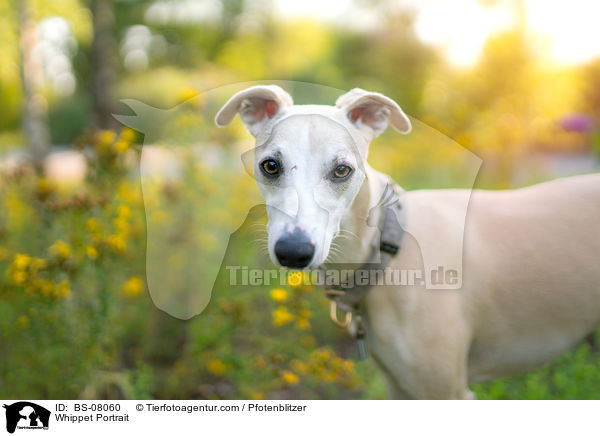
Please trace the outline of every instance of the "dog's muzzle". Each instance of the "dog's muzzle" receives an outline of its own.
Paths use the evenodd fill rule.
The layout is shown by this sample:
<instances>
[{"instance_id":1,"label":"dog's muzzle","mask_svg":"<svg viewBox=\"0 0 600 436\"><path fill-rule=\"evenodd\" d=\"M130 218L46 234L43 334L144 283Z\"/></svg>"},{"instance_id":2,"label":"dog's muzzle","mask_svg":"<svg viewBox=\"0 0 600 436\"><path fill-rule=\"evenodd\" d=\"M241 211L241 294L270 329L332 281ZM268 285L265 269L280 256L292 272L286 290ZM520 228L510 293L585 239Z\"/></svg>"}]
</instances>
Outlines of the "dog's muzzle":
<instances>
[{"instance_id":1,"label":"dog's muzzle","mask_svg":"<svg viewBox=\"0 0 600 436\"><path fill-rule=\"evenodd\" d=\"M297 229L292 233L286 233L277 241L274 248L275 254L279 262L283 266L293 268L304 268L308 266L312 260L315 252L315 246L310 240L307 234Z\"/></svg>"}]
</instances>

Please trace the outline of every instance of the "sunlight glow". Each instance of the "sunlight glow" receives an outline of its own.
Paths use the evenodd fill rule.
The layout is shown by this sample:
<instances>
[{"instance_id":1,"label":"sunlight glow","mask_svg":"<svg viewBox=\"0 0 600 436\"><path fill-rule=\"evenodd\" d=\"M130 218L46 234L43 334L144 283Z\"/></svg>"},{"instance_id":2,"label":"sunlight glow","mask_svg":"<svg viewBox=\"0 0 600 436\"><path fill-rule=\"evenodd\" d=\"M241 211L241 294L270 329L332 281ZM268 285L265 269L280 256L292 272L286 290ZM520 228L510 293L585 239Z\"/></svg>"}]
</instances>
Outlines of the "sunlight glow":
<instances>
[{"instance_id":1,"label":"sunlight glow","mask_svg":"<svg viewBox=\"0 0 600 436\"><path fill-rule=\"evenodd\" d=\"M422 41L441 49L451 64L460 68L470 68L477 60L488 37L503 30L514 28L517 22L519 0L500 0L493 2L484 2L476 0L398 0L397 6L415 11L415 31ZM597 21L600 16L600 2L585 0L570 0L567 5L563 2L542 0L522 0L525 17L526 31L534 42L536 50L542 60L564 65L579 64L600 56L600 26ZM384 8L366 8L346 0L334 2L324 2L317 0L309 0L302 2L291 2L283 0L276 0L276 13L283 18L309 17L338 24L345 24L356 29L374 29L381 20L381 15L386 13ZM396 4L390 2L385 4L392 9Z\"/></svg>"}]
</instances>

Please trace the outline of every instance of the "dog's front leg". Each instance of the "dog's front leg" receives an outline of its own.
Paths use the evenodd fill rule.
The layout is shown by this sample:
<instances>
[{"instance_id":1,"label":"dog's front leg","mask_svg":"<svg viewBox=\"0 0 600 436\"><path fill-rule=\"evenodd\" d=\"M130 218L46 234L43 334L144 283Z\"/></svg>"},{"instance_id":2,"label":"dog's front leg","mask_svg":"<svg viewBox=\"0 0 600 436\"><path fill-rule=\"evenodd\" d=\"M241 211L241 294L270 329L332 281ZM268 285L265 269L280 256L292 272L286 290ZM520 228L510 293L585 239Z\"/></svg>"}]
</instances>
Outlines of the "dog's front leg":
<instances>
[{"instance_id":1,"label":"dog's front leg","mask_svg":"<svg viewBox=\"0 0 600 436\"><path fill-rule=\"evenodd\" d=\"M474 399L474 395L468 388L467 358L470 340L468 327L458 315L452 291L442 294L426 293L422 290L406 290L402 293L392 290L379 289L378 292L371 293L367 299L368 338L371 351L375 361L383 372L387 382L390 397L397 399ZM395 301L401 296L403 301Z\"/></svg>"},{"instance_id":2,"label":"dog's front leg","mask_svg":"<svg viewBox=\"0 0 600 436\"><path fill-rule=\"evenodd\" d=\"M439 355L431 356L429 360L424 359L419 363L415 363L410 369L397 364L390 368L387 362L380 361L378 357L374 359L384 376L388 393L390 399L460 399L471 400L476 399L475 394L467 387L467 369L465 359L457 359Z\"/></svg>"},{"instance_id":3,"label":"dog's front leg","mask_svg":"<svg viewBox=\"0 0 600 436\"><path fill-rule=\"evenodd\" d=\"M372 354L373 359L384 377L385 382L388 395L388 399L397 400L407 400L414 399L410 394L401 388L398 382L394 377L390 370L378 359L376 354Z\"/></svg>"}]
</instances>

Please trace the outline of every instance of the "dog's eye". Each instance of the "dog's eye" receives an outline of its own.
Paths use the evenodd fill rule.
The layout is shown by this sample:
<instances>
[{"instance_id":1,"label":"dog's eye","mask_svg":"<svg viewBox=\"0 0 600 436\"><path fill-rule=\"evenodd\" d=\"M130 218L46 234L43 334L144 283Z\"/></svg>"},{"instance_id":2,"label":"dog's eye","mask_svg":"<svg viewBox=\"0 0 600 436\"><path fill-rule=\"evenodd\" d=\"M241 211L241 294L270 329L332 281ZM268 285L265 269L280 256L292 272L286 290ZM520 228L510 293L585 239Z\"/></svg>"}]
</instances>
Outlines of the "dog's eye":
<instances>
[{"instance_id":1,"label":"dog's eye","mask_svg":"<svg viewBox=\"0 0 600 436\"><path fill-rule=\"evenodd\" d=\"M351 174L352 170L353 169L346 165L339 165L333 170L333 175L335 179L345 179Z\"/></svg>"},{"instance_id":2,"label":"dog's eye","mask_svg":"<svg viewBox=\"0 0 600 436\"><path fill-rule=\"evenodd\" d=\"M260 165L261 168L264 173L268 176L275 176L279 174L280 170L280 165L276 160L272 159L265 159Z\"/></svg>"}]
</instances>

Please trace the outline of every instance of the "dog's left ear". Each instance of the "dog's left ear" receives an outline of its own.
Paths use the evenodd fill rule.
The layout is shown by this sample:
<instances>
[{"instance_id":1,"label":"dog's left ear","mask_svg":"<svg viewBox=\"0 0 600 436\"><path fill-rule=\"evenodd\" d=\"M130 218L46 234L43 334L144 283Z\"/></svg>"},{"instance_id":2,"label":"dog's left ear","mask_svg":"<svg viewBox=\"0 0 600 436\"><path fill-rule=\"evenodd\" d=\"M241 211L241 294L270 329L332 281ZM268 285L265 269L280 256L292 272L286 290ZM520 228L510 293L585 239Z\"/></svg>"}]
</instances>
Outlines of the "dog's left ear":
<instances>
[{"instance_id":1,"label":"dog's left ear","mask_svg":"<svg viewBox=\"0 0 600 436\"><path fill-rule=\"evenodd\" d=\"M382 133L387 127L389 123L397 131L401 133L406 134L411 131L411 124L408 118L396 102L389 98L379 93L365 91L365 90L356 88L337 98L336 105L340 110L344 111L349 121L353 124L360 130L375 137Z\"/></svg>"},{"instance_id":2,"label":"dog's left ear","mask_svg":"<svg viewBox=\"0 0 600 436\"><path fill-rule=\"evenodd\" d=\"M267 121L275 117L280 111L282 107L292 106L293 102L292 97L280 87L275 85L258 85L246 89L237 93L228 100L215 116L215 122L218 127L223 127L229 124L238 112L241 118L249 132L256 137Z\"/></svg>"}]
</instances>

